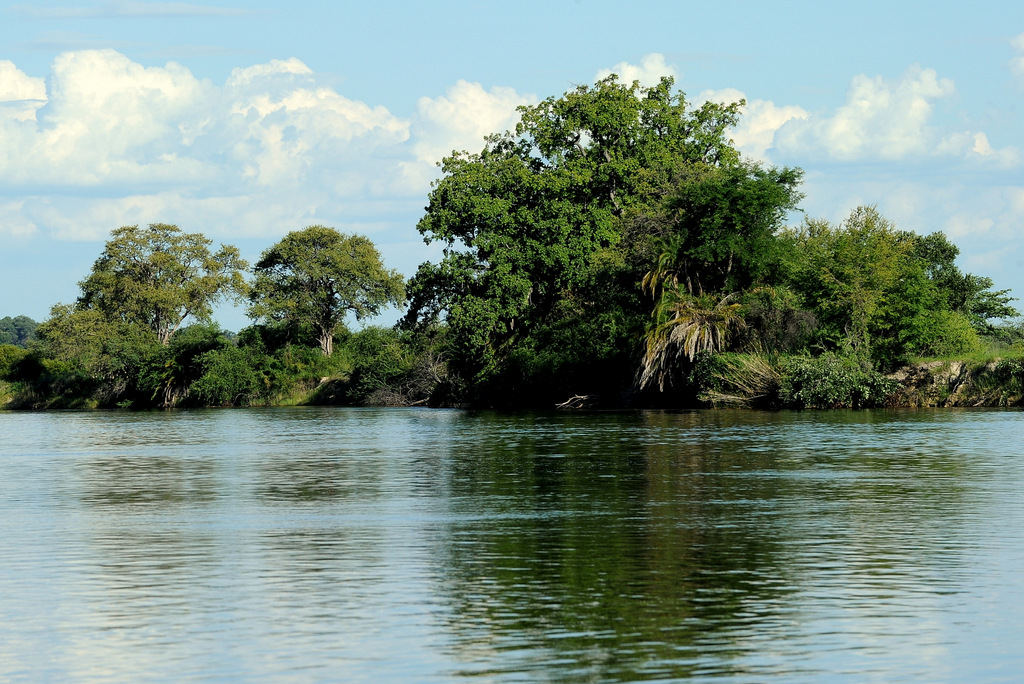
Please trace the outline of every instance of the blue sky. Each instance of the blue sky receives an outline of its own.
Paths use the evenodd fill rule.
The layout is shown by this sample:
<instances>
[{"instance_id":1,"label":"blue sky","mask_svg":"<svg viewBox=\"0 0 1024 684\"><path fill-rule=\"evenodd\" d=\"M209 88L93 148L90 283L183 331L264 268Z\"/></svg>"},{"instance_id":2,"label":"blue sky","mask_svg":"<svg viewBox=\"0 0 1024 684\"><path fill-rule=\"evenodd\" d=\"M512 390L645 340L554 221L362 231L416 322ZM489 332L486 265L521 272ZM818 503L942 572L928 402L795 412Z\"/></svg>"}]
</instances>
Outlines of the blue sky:
<instances>
[{"instance_id":1,"label":"blue sky","mask_svg":"<svg viewBox=\"0 0 1024 684\"><path fill-rule=\"evenodd\" d=\"M288 231L319 223L366 234L378 244L388 264L411 276L419 262L437 257L415 230L439 158L454 148L477 150L484 134L513 126L515 106L560 93L612 71L647 82L669 73L692 100L746 98L749 104L734 139L745 154L765 162L799 166L806 171L804 210L810 215L839 221L857 204L876 204L898 227L923 233L944 230L961 249L961 266L1024 295L1024 2L865 2L840 5L817 2L598 2L587 0L503 3L481 2L149 2L125 0L105 2L0 2L0 316L26 314L42 321L53 303L72 301L108 233L119 225L166 222L239 246L250 261ZM240 309L221 308L217 320L236 330L248 322Z\"/></svg>"}]
</instances>

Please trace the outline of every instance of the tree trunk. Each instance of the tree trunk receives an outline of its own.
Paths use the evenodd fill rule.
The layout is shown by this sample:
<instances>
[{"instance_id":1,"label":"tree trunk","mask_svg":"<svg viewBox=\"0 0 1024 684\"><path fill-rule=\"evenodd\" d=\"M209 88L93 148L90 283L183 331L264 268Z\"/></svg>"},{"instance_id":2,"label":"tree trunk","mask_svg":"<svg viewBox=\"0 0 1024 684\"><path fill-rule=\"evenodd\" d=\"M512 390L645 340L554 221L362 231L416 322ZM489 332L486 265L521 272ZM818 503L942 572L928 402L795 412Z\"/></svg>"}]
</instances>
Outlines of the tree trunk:
<instances>
[{"instance_id":1,"label":"tree trunk","mask_svg":"<svg viewBox=\"0 0 1024 684\"><path fill-rule=\"evenodd\" d=\"M320 342L322 353L326 356L331 356L333 351L333 330L327 330L321 327L320 334Z\"/></svg>"}]
</instances>

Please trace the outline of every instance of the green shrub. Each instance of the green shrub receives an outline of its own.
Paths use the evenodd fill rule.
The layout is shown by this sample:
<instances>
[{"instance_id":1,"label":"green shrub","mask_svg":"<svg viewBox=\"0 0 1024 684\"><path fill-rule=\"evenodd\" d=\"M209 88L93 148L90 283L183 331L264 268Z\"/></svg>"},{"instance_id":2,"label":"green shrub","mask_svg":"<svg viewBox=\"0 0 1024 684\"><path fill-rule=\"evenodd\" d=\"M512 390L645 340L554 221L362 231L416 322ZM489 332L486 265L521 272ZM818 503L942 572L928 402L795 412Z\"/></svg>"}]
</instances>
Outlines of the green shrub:
<instances>
[{"instance_id":1,"label":"green shrub","mask_svg":"<svg viewBox=\"0 0 1024 684\"><path fill-rule=\"evenodd\" d=\"M20 347L10 344L0 345L0 380L14 379L10 376L15 372L22 361L28 355L28 351Z\"/></svg>"},{"instance_id":2,"label":"green shrub","mask_svg":"<svg viewBox=\"0 0 1024 684\"><path fill-rule=\"evenodd\" d=\"M791 357L784 362L782 380L779 393L781 404L795 408L859 408L884 405L886 398L899 390L899 383L877 372L868 361L857 356L827 353L817 357Z\"/></svg>"},{"instance_id":3,"label":"green shrub","mask_svg":"<svg viewBox=\"0 0 1024 684\"><path fill-rule=\"evenodd\" d=\"M191 392L198 402L207 405L243 405L257 403L261 396L262 384L258 373L253 363L261 360L259 356L255 357L246 350L233 345L209 351L201 355L199 362L204 374L191 386Z\"/></svg>"},{"instance_id":4,"label":"green shrub","mask_svg":"<svg viewBox=\"0 0 1024 684\"><path fill-rule=\"evenodd\" d=\"M812 341L818 326L817 317L811 312L803 309L796 294L784 287L760 287L743 294L740 299L745 327L738 331L735 348L787 352L805 349Z\"/></svg>"},{"instance_id":5,"label":"green shrub","mask_svg":"<svg viewBox=\"0 0 1024 684\"><path fill-rule=\"evenodd\" d=\"M345 350L352 364L348 395L348 399L355 403L367 403L375 393L384 398L385 393L396 395L382 403L405 403L399 400L403 394L401 386L406 377L412 370L416 361L416 356L405 342L401 333L393 329L371 326L352 334L345 341Z\"/></svg>"},{"instance_id":6,"label":"green shrub","mask_svg":"<svg viewBox=\"0 0 1024 684\"><path fill-rule=\"evenodd\" d=\"M998 405L1009 405L1019 403L1024 395L1024 358L1016 357L1003 359L998 362L987 378L983 377L980 384L998 399Z\"/></svg>"},{"instance_id":7,"label":"green shrub","mask_svg":"<svg viewBox=\"0 0 1024 684\"><path fill-rule=\"evenodd\" d=\"M947 358L951 357L968 356L980 352L983 345L980 337L968 318L963 313L941 310L933 312L930 333L930 343L924 351L924 355Z\"/></svg>"}]
</instances>

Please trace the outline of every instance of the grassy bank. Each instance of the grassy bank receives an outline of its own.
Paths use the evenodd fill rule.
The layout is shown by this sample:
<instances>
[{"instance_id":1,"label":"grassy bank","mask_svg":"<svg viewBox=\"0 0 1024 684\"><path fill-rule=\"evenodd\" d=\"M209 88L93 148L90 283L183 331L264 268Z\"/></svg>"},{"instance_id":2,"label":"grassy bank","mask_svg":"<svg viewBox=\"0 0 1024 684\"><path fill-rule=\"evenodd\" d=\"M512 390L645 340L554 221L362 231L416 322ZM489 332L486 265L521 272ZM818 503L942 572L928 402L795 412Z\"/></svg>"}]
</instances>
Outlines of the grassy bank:
<instances>
[{"instance_id":1,"label":"grassy bank","mask_svg":"<svg viewBox=\"0 0 1024 684\"><path fill-rule=\"evenodd\" d=\"M1024 405L1024 354L1015 349L999 349L962 358L929 358L917 359L890 373L880 373L865 360L854 355L824 354L816 357L761 354L721 354L697 363L691 378L694 391L705 405L716 407L747 407L771 409L897 407L1002 407Z\"/></svg>"}]
</instances>

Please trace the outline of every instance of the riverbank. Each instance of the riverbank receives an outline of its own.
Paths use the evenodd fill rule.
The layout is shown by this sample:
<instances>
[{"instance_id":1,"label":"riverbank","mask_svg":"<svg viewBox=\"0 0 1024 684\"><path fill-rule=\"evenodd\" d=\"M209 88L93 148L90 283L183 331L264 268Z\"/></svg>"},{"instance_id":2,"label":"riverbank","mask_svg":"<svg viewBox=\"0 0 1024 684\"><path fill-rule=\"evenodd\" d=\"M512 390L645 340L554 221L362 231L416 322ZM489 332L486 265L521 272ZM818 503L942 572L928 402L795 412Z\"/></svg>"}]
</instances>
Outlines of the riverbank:
<instances>
[{"instance_id":1,"label":"riverbank","mask_svg":"<svg viewBox=\"0 0 1024 684\"><path fill-rule=\"evenodd\" d=\"M900 384L900 391L892 397L892 405L903 407L1002 407L1020 405L1024 399L1024 358L1007 358L976 362L957 360L933 361L922 362L902 368L889 376Z\"/></svg>"},{"instance_id":2,"label":"riverbank","mask_svg":"<svg viewBox=\"0 0 1024 684\"><path fill-rule=\"evenodd\" d=\"M1024 404L1024 358L1012 357L983 360L925 360L910 364L884 376L879 374L873 382L880 385L872 402L836 401L833 407L862 407L873 405L895 408L940 407L1006 407ZM749 362L745 370L746 393L704 392L697 403L692 399L684 403L688 406L778 408L794 408L793 401L780 401L782 379L777 371L762 366L754 370ZM33 396L21 383L0 381L0 410L85 409L106 408L96 397L71 391L48 396ZM311 383L263 406L330 405L351 405L348 377L322 377L319 382ZM634 397L613 397L590 395L577 395L552 407L562 410L612 409L645 407L646 403ZM378 390L363 405L390 407L426 405L427 401L410 401L401 392ZM823 395L835 389L826 386L829 379L817 378L815 386L801 390L808 394ZM677 405L671 401L657 404L663 408ZM862 385L872 382L870 378L857 381ZM753 373L760 373L756 381L752 380ZM828 406L812 404L816 409Z\"/></svg>"}]
</instances>

